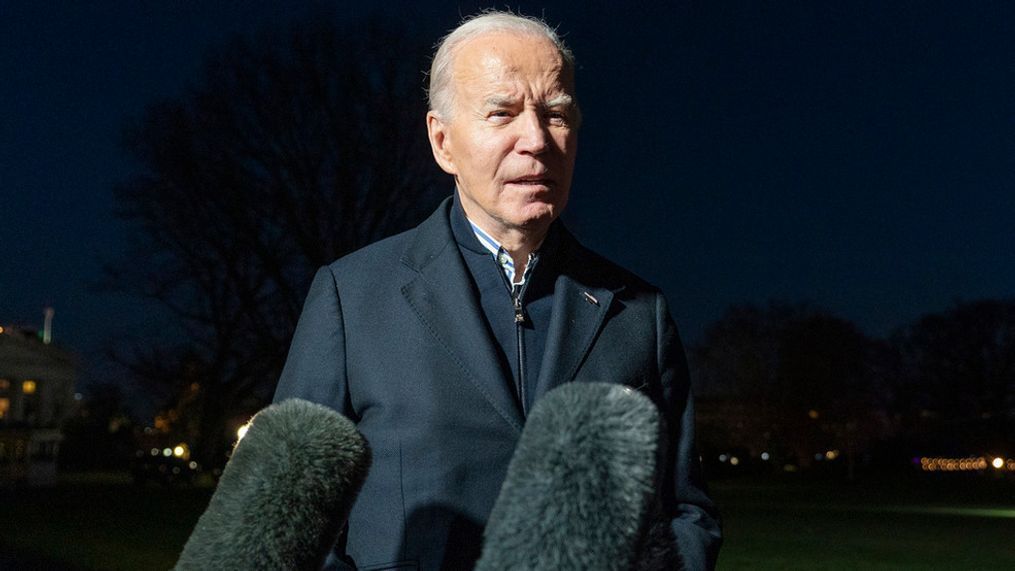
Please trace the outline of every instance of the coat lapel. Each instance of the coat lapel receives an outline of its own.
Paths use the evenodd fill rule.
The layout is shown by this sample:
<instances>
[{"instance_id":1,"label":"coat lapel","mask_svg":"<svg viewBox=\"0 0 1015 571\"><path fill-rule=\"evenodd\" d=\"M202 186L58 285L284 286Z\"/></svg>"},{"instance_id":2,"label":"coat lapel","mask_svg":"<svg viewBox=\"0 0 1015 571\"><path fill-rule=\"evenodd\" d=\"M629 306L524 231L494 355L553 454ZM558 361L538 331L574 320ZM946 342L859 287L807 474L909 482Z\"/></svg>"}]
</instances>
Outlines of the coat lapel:
<instances>
[{"instance_id":1,"label":"coat lapel","mask_svg":"<svg viewBox=\"0 0 1015 571\"><path fill-rule=\"evenodd\" d=\"M543 359L535 392L538 398L553 388L573 380L581 364L590 350L614 301L614 289L605 284L599 284L601 276L596 276L595 261L590 259L574 238L565 232L560 271L555 283L553 307ZM601 379L606 383L610 379Z\"/></svg>"},{"instance_id":2,"label":"coat lapel","mask_svg":"<svg viewBox=\"0 0 1015 571\"><path fill-rule=\"evenodd\" d=\"M416 276L402 287L402 293L423 325L444 348L453 362L501 416L519 432L524 421L513 396L509 390L510 380L505 378L481 310L475 296L462 293L471 291L470 277L454 241L448 221L451 202L448 198L429 219L419 226L416 239L403 255L402 262L417 272Z\"/></svg>"}]
</instances>

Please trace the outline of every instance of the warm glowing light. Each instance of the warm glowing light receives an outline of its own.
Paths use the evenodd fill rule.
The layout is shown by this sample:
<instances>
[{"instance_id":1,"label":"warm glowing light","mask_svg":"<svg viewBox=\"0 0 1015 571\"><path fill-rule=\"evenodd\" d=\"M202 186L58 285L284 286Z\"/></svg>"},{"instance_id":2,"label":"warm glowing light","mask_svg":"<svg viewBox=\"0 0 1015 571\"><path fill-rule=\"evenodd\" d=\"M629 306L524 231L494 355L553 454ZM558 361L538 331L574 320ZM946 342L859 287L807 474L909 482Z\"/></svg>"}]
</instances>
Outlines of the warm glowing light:
<instances>
[{"instance_id":1,"label":"warm glowing light","mask_svg":"<svg viewBox=\"0 0 1015 571\"><path fill-rule=\"evenodd\" d=\"M739 463L739 458L735 456L732 456L730 459L730 464L734 466L738 465Z\"/></svg>"},{"instance_id":2,"label":"warm glowing light","mask_svg":"<svg viewBox=\"0 0 1015 571\"><path fill-rule=\"evenodd\" d=\"M10 381L6 379L0 379L0 390L5 390L9 389L10 385Z\"/></svg>"},{"instance_id":3,"label":"warm glowing light","mask_svg":"<svg viewBox=\"0 0 1015 571\"><path fill-rule=\"evenodd\" d=\"M238 428L237 433L237 442L243 439L249 429L250 424L249 422Z\"/></svg>"},{"instance_id":4,"label":"warm glowing light","mask_svg":"<svg viewBox=\"0 0 1015 571\"><path fill-rule=\"evenodd\" d=\"M825 458L828 460L835 460L840 454L839 450L830 450L825 452Z\"/></svg>"},{"instance_id":5,"label":"warm glowing light","mask_svg":"<svg viewBox=\"0 0 1015 571\"><path fill-rule=\"evenodd\" d=\"M4 327L0 326L0 334L4 333L5 330Z\"/></svg>"},{"instance_id":6,"label":"warm glowing light","mask_svg":"<svg viewBox=\"0 0 1015 571\"><path fill-rule=\"evenodd\" d=\"M182 441L173 448L173 455L176 457L186 461L190 459L190 450L188 444Z\"/></svg>"},{"instance_id":7,"label":"warm glowing light","mask_svg":"<svg viewBox=\"0 0 1015 571\"><path fill-rule=\"evenodd\" d=\"M812 409L808 411L808 417L812 419L818 419L820 415L818 414L820 413L816 410Z\"/></svg>"},{"instance_id":8,"label":"warm glowing light","mask_svg":"<svg viewBox=\"0 0 1015 571\"><path fill-rule=\"evenodd\" d=\"M1003 467L1005 463L1003 459L999 457L995 457L991 463L993 467L997 469L1001 469Z\"/></svg>"},{"instance_id":9,"label":"warm glowing light","mask_svg":"<svg viewBox=\"0 0 1015 571\"><path fill-rule=\"evenodd\" d=\"M37 386L36 382L33 380L26 380L22 382L22 392L27 395L33 394L36 392Z\"/></svg>"},{"instance_id":10,"label":"warm glowing light","mask_svg":"<svg viewBox=\"0 0 1015 571\"><path fill-rule=\"evenodd\" d=\"M197 469L198 465L196 461L190 461L188 465L190 469L195 470L193 469Z\"/></svg>"},{"instance_id":11,"label":"warm glowing light","mask_svg":"<svg viewBox=\"0 0 1015 571\"><path fill-rule=\"evenodd\" d=\"M10 408L10 400L7 398L0 398L0 419L3 419L7 414Z\"/></svg>"},{"instance_id":12,"label":"warm glowing light","mask_svg":"<svg viewBox=\"0 0 1015 571\"><path fill-rule=\"evenodd\" d=\"M172 456L173 452L174 451L170 448L166 448L161 452L163 452L163 456L168 457Z\"/></svg>"},{"instance_id":13,"label":"warm glowing light","mask_svg":"<svg viewBox=\"0 0 1015 571\"><path fill-rule=\"evenodd\" d=\"M1003 458L999 466L995 457L989 464L987 458L981 456L979 457L949 458L931 457L923 457L919 459L921 470L926 471L982 471L987 469L988 465L992 465L999 469L1004 468L1004 463Z\"/></svg>"}]
</instances>

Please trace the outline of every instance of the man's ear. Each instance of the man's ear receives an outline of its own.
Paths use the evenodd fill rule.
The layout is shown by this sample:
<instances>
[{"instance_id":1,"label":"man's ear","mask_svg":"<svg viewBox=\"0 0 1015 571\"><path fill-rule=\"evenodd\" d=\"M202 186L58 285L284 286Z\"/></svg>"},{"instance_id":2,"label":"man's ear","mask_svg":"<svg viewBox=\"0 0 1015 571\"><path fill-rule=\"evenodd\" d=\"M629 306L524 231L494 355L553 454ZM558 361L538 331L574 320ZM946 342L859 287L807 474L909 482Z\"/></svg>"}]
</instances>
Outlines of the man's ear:
<instances>
[{"instance_id":1,"label":"man's ear","mask_svg":"<svg viewBox=\"0 0 1015 571\"><path fill-rule=\"evenodd\" d=\"M426 116L428 136L434 158L440 167L447 173L453 175L457 175L457 170L454 161L447 144L448 126L434 111L429 111Z\"/></svg>"}]
</instances>

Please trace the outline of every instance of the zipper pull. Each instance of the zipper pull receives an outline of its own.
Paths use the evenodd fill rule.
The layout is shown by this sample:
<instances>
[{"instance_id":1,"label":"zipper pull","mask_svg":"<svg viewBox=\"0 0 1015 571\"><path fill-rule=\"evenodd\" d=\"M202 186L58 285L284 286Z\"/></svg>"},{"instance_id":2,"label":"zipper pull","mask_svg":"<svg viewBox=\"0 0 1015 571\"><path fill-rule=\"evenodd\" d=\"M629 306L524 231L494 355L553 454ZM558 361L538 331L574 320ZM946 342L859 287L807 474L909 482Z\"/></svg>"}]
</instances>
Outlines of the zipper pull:
<instances>
[{"instance_id":1,"label":"zipper pull","mask_svg":"<svg viewBox=\"0 0 1015 571\"><path fill-rule=\"evenodd\" d=\"M514 298L514 319L515 323L525 323L525 317L521 302L519 295Z\"/></svg>"}]
</instances>

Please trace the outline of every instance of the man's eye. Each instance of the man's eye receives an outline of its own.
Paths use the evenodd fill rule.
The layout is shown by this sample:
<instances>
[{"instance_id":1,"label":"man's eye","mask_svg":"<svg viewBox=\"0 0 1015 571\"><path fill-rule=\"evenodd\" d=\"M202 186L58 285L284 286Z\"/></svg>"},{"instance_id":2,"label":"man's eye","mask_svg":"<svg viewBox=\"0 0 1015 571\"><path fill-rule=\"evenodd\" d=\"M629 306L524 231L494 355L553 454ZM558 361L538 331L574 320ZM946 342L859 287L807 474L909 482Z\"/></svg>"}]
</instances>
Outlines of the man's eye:
<instances>
[{"instance_id":1,"label":"man's eye","mask_svg":"<svg viewBox=\"0 0 1015 571\"><path fill-rule=\"evenodd\" d=\"M492 117L503 118L510 117L510 112L506 110L499 110L495 111L492 111L489 116Z\"/></svg>"},{"instance_id":2,"label":"man's eye","mask_svg":"<svg viewBox=\"0 0 1015 571\"><path fill-rule=\"evenodd\" d=\"M568 116L567 113L559 111L548 111L547 114L547 119L553 124L567 124L568 120Z\"/></svg>"}]
</instances>

